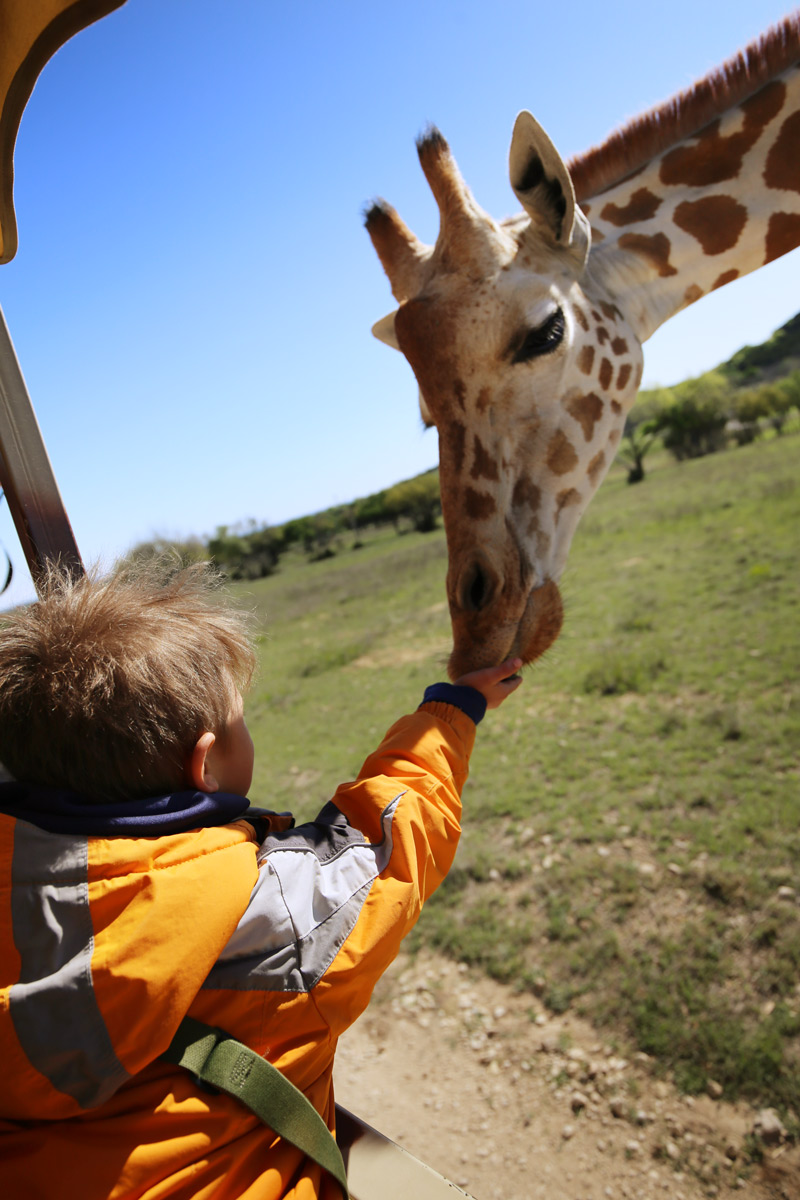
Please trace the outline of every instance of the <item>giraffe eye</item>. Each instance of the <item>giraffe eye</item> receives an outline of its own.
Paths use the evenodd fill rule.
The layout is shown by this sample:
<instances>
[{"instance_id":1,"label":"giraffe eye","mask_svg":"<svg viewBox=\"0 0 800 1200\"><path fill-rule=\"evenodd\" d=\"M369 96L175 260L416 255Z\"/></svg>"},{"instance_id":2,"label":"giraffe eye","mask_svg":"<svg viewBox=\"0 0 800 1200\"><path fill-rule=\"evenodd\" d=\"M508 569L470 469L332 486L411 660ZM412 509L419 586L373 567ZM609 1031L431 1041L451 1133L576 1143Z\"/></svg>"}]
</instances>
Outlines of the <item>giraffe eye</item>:
<instances>
[{"instance_id":1,"label":"giraffe eye","mask_svg":"<svg viewBox=\"0 0 800 1200\"><path fill-rule=\"evenodd\" d=\"M527 331L521 342L513 352L512 363L526 362L534 358L549 354L555 350L563 340L565 332L565 323L563 311L559 307L541 325Z\"/></svg>"}]
</instances>

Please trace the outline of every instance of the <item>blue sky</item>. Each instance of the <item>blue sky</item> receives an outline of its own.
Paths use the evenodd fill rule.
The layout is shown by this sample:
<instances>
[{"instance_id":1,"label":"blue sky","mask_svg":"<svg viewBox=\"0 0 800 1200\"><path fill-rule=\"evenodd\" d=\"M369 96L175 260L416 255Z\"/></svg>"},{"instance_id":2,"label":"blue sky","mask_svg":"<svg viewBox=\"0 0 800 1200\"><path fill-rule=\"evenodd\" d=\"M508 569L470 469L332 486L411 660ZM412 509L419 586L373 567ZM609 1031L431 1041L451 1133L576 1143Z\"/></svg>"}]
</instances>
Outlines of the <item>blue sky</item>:
<instances>
[{"instance_id":1,"label":"blue sky","mask_svg":"<svg viewBox=\"0 0 800 1200\"><path fill-rule=\"evenodd\" d=\"M420 429L413 376L401 356L372 339L369 326L393 307L388 285L362 226L361 209L374 196L384 195L426 242L436 239L437 211L417 163L413 140L430 120L443 131L477 200L498 218L517 209L507 176L507 149L516 112L529 107L566 158L597 143L622 122L687 86L792 10L776 0L672 0L668 8L626 2L554 4L419 0L388 6L357 1L132 0L69 42L46 67L25 112L17 141L15 199L20 243L16 259L0 269L0 298L84 559L108 561L145 537L201 535L248 518L275 523L374 491L436 464L436 436ZM761 341L799 309L797 251L673 318L646 346L645 385L671 383L711 367L745 343ZM12 523L2 506L0 537L18 569L14 601L31 591Z\"/></svg>"}]
</instances>

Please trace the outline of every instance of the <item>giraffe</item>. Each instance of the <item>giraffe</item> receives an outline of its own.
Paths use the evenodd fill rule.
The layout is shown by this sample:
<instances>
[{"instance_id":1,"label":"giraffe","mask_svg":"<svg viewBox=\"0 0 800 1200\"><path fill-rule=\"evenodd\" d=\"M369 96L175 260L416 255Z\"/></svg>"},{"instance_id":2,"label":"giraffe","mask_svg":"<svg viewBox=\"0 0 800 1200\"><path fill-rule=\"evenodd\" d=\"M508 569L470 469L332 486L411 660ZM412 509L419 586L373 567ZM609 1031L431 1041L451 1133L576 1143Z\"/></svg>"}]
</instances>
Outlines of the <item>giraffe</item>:
<instances>
[{"instance_id":1,"label":"giraffe","mask_svg":"<svg viewBox=\"0 0 800 1200\"><path fill-rule=\"evenodd\" d=\"M390 205L380 199L367 210L365 223L399 307L372 328L375 336L402 351L417 377L423 421L438 430L442 505L448 551L447 592L453 635L450 677L515 656L532 663L557 639L564 618L559 583L577 523L609 468L642 379L643 343L673 313L800 245L800 17L798 12L693 87L613 134L605 143L566 164L532 114L522 111L515 122L509 154L510 181L523 213L497 222L475 202L442 135L433 127L417 143L420 162L439 209L440 227L435 247L420 242Z\"/></svg>"}]
</instances>

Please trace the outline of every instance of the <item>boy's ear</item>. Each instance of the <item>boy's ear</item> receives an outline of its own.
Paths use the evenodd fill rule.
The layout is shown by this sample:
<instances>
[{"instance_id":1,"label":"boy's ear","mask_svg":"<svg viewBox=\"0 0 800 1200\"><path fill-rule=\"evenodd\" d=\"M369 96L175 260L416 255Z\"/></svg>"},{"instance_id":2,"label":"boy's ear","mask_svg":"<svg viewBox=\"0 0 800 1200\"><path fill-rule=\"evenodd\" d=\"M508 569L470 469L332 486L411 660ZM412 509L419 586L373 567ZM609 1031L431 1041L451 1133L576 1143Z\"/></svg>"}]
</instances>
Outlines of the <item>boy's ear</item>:
<instances>
[{"instance_id":1,"label":"boy's ear","mask_svg":"<svg viewBox=\"0 0 800 1200\"><path fill-rule=\"evenodd\" d=\"M206 731L201 734L191 752L187 765L188 782L198 790L210 794L219 790L219 784L209 768L208 757L211 750L215 743L215 736L211 731Z\"/></svg>"}]
</instances>

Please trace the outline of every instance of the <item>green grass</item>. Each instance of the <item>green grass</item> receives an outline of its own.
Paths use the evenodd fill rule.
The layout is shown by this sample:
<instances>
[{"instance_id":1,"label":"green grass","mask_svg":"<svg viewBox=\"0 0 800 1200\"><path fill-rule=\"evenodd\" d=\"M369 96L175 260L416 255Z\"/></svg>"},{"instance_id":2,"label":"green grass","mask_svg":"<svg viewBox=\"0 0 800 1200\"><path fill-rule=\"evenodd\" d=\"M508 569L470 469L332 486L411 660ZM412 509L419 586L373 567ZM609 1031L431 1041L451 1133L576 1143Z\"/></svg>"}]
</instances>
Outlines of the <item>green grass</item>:
<instances>
[{"instance_id":1,"label":"green grass","mask_svg":"<svg viewBox=\"0 0 800 1200\"><path fill-rule=\"evenodd\" d=\"M645 483L628 488L620 468L605 482L577 532L563 589L567 614L563 636L527 674L522 690L482 724L465 794L464 833L453 873L425 910L411 944L429 944L537 995L558 1012L572 1006L649 1052L688 1090L700 1090L711 1077L735 1094L800 1110L800 903L777 897L780 886L800 887L800 438L793 434L677 465L655 454ZM426 684L444 676L450 632L444 594L445 546L442 532L426 535L384 533L321 564L288 559L278 575L238 590L264 621L263 668L246 707L258 750L254 798L311 817L342 779L350 778L396 716L415 707Z\"/></svg>"}]
</instances>

